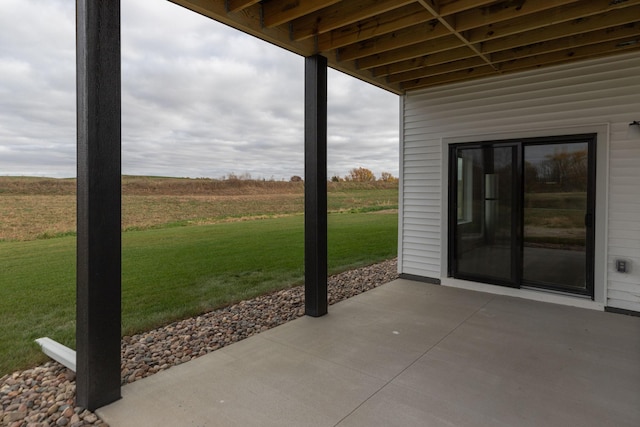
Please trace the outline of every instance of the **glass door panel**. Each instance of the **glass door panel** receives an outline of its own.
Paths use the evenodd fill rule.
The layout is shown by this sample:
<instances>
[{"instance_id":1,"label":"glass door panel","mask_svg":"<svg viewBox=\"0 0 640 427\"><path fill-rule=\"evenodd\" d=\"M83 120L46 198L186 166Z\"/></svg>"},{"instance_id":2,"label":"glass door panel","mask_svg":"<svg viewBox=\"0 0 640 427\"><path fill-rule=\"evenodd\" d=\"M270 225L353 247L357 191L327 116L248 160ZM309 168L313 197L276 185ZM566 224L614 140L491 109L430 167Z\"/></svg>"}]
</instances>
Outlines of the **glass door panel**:
<instances>
[{"instance_id":1,"label":"glass door panel","mask_svg":"<svg viewBox=\"0 0 640 427\"><path fill-rule=\"evenodd\" d=\"M595 151L596 135L589 134L452 145L450 149L449 274L456 278L516 287L527 286L593 297L594 219Z\"/></svg>"},{"instance_id":2,"label":"glass door panel","mask_svg":"<svg viewBox=\"0 0 640 427\"><path fill-rule=\"evenodd\" d=\"M524 145L523 249L523 283L531 285L572 292L587 293L587 275L588 231L586 226L590 223L588 200L589 175L589 142L572 142L566 143Z\"/></svg>"},{"instance_id":3,"label":"glass door panel","mask_svg":"<svg viewBox=\"0 0 640 427\"><path fill-rule=\"evenodd\" d=\"M516 180L516 146L483 146L455 149L456 186L454 198L456 204L455 213L455 230L454 277L515 285L515 268L514 207L514 187Z\"/></svg>"}]
</instances>

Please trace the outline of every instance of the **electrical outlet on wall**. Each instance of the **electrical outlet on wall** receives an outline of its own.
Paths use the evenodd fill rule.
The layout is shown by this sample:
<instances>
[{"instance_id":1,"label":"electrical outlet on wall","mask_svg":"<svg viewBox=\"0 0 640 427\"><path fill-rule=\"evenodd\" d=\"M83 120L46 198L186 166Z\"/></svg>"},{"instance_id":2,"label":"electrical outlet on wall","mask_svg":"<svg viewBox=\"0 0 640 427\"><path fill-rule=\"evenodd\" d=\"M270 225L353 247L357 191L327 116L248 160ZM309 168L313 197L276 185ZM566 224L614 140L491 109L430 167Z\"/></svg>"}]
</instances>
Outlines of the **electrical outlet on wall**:
<instances>
[{"instance_id":1,"label":"electrical outlet on wall","mask_svg":"<svg viewBox=\"0 0 640 427\"><path fill-rule=\"evenodd\" d=\"M616 271L620 273L628 273L629 271L629 262L626 260L619 259L615 261Z\"/></svg>"}]
</instances>

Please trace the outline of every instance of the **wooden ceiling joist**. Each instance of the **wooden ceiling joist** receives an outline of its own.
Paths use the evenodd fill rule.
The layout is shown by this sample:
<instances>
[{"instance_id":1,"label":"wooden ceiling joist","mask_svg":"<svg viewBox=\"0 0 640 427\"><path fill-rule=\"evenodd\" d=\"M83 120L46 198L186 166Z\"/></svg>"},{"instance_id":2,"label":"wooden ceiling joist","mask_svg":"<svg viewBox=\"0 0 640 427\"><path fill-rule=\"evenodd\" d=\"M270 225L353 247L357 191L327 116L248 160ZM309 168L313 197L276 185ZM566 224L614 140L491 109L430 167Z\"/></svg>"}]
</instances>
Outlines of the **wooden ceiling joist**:
<instances>
[{"instance_id":1,"label":"wooden ceiling joist","mask_svg":"<svg viewBox=\"0 0 640 427\"><path fill-rule=\"evenodd\" d=\"M560 62L565 62L567 58L573 58L590 57L602 55L614 50L621 52L628 49L637 49L640 45L640 36L636 36L621 40L617 40L558 51L546 54L528 57L527 58L510 61L500 65L500 68L502 72L534 68Z\"/></svg>"},{"instance_id":2,"label":"wooden ceiling joist","mask_svg":"<svg viewBox=\"0 0 640 427\"><path fill-rule=\"evenodd\" d=\"M528 17L519 18L506 22L475 28L469 31L469 40L473 43L505 37L512 35L525 33L549 26L587 18L595 15L602 14L618 9L622 9L621 4L627 5L625 9L634 5L640 4L640 0L625 0L625 3L617 4L610 4L613 0L590 0L551 10L534 14ZM635 20L640 20L640 17L635 16Z\"/></svg>"},{"instance_id":3,"label":"wooden ceiling joist","mask_svg":"<svg viewBox=\"0 0 640 427\"><path fill-rule=\"evenodd\" d=\"M495 74L495 70L487 65L478 67L440 75L432 77L413 80L401 84L402 90L413 90L450 83L459 82Z\"/></svg>"},{"instance_id":4,"label":"wooden ceiling joist","mask_svg":"<svg viewBox=\"0 0 640 427\"><path fill-rule=\"evenodd\" d=\"M371 71L374 76L378 77L401 73L407 71L443 64L450 62L454 62L475 56L475 52L469 49L465 46L460 46L462 47L447 50L445 51L426 55L373 68Z\"/></svg>"},{"instance_id":5,"label":"wooden ceiling joist","mask_svg":"<svg viewBox=\"0 0 640 427\"><path fill-rule=\"evenodd\" d=\"M439 7L437 12L442 16L447 16L451 15L468 10L483 7L495 3L495 0L461 0L459 1L450 2Z\"/></svg>"},{"instance_id":6,"label":"wooden ceiling joist","mask_svg":"<svg viewBox=\"0 0 640 427\"><path fill-rule=\"evenodd\" d=\"M260 2L260 0L228 0L227 3L227 11L230 12L237 12L242 10L248 7Z\"/></svg>"},{"instance_id":7,"label":"wooden ceiling joist","mask_svg":"<svg viewBox=\"0 0 640 427\"><path fill-rule=\"evenodd\" d=\"M263 23L265 27L269 28L286 23L326 7L340 2L340 0L271 0L263 3Z\"/></svg>"},{"instance_id":8,"label":"wooden ceiling joist","mask_svg":"<svg viewBox=\"0 0 640 427\"><path fill-rule=\"evenodd\" d=\"M412 3L416 0L370 0L365 2L342 2L295 20L291 23L292 27L292 39L299 40L316 35L347 26L356 22L385 13Z\"/></svg>"},{"instance_id":9,"label":"wooden ceiling joist","mask_svg":"<svg viewBox=\"0 0 640 427\"><path fill-rule=\"evenodd\" d=\"M396 62L417 57L436 53L463 46L463 43L455 37L450 35L445 37L415 44L374 55L358 59L357 63L359 68L366 70L381 65L390 64Z\"/></svg>"},{"instance_id":10,"label":"wooden ceiling joist","mask_svg":"<svg viewBox=\"0 0 640 427\"><path fill-rule=\"evenodd\" d=\"M476 57L469 57L471 58L455 61L447 62L432 66L419 68L406 72L389 75L387 79L390 83L403 82L413 80L415 80L426 77L430 77L477 67L485 65L485 63L483 59Z\"/></svg>"},{"instance_id":11,"label":"wooden ceiling joist","mask_svg":"<svg viewBox=\"0 0 640 427\"><path fill-rule=\"evenodd\" d=\"M412 26L404 29L375 38L370 39L353 45L347 46L339 50L339 57L343 60L352 60L406 46L446 36L451 33L435 19L429 22Z\"/></svg>"},{"instance_id":12,"label":"wooden ceiling joist","mask_svg":"<svg viewBox=\"0 0 640 427\"><path fill-rule=\"evenodd\" d=\"M465 11L455 15L455 27L457 31L464 31L488 25L492 25L516 19L526 19L527 16L544 11L555 9L560 6L578 2L578 0L540 0L530 1L520 0L518 1L511 1L499 2L495 4Z\"/></svg>"},{"instance_id":13,"label":"wooden ceiling joist","mask_svg":"<svg viewBox=\"0 0 640 427\"><path fill-rule=\"evenodd\" d=\"M589 46L600 43L635 37L640 38L640 23L633 23L617 27L604 29L567 37L550 41L533 44L522 47L500 51L491 54L491 58L492 62L496 63L514 60L567 49L572 49Z\"/></svg>"},{"instance_id":14,"label":"wooden ceiling joist","mask_svg":"<svg viewBox=\"0 0 640 427\"><path fill-rule=\"evenodd\" d=\"M440 15L439 11L428 2L424 0L418 0L428 11L434 15L450 34L452 34L461 41L463 45L466 45L470 49L481 59L488 65L495 69L495 68L488 58L480 51L476 45L472 44L462 32L461 30L456 27L457 23L457 19L454 20L453 18Z\"/></svg>"},{"instance_id":15,"label":"wooden ceiling joist","mask_svg":"<svg viewBox=\"0 0 640 427\"><path fill-rule=\"evenodd\" d=\"M615 10L601 14L578 18L577 19L541 28L535 29L496 39L487 40L482 43L482 48L483 52L496 52L530 45L542 42L563 38L569 36L576 36L580 34L602 29L615 28L621 25L637 22L640 15L640 6L634 6L629 8Z\"/></svg>"},{"instance_id":16,"label":"wooden ceiling joist","mask_svg":"<svg viewBox=\"0 0 640 427\"><path fill-rule=\"evenodd\" d=\"M406 28L421 23L427 22L435 18L420 5L415 3L405 7L399 8L387 13L372 17L327 33L321 34L317 37L318 43L318 50L322 52L339 48L365 40L376 37Z\"/></svg>"},{"instance_id":17,"label":"wooden ceiling joist","mask_svg":"<svg viewBox=\"0 0 640 427\"><path fill-rule=\"evenodd\" d=\"M640 0L285 0L170 0L178 4L301 55L308 56L319 53L328 58L329 66L395 93L483 77L624 52L640 48Z\"/></svg>"}]
</instances>

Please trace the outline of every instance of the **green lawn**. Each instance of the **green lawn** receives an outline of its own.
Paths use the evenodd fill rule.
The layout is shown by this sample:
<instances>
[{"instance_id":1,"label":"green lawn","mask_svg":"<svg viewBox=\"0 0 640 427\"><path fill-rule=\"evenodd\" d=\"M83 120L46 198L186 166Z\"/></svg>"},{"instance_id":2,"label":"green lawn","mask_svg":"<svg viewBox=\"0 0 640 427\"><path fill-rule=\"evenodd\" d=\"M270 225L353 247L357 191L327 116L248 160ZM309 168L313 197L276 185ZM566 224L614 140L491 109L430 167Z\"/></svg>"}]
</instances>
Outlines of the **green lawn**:
<instances>
[{"instance_id":1,"label":"green lawn","mask_svg":"<svg viewBox=\"0 0 640 427\"><path fill-rule=\"evenodd\" d=\"M526 208L562 209L575 210L583 210L586 205L587 196L587 192L557 192L553 193L545 192L540 192L536 193L532 192L526 192L524 202Z\"/></svg>"},{"instance_id":2,"label":"green lawn","mask_svg":"<svg viewBox=\"0 0 640 427\"><path fill-rule=\"evenodd\" d=\"M123 335L138 332L273 290L302 283L304 249L303 216L297 215L273 219L129 232L123 234ZM74 348L75 320L75 238L71 236L54 239L20 242L0 242L0 375L36 364L46 360L33 340L46 335ZM329 215L329 268L332 273L394 257L397 252L397 214L354 213Z\"/></svg>"}]
</instances>

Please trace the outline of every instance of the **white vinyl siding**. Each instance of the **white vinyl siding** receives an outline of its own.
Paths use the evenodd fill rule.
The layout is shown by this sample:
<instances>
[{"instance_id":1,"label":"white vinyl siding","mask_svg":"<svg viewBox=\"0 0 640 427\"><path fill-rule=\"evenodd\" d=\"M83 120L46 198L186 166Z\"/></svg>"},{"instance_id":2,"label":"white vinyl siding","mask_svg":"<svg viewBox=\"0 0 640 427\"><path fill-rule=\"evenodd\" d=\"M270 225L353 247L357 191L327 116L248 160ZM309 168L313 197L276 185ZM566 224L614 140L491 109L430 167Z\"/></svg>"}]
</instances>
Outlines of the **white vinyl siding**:
<instances>
[{"instance_id":1,"label":"white vinyl siding","mask_svg":"<svg viewBox=\"0 0 640 427\"><path fill-rule=\"evenodd\" d=\"M640 54L634 53L567 65L411 92L403 97L401 107L401 201L399 267L401 273L434 278L446 278L447 216L447 143L533 136L553 136L559 134L593 132L594 127L598 128L597 206L601 249L596 248L596 279L597 299L607 306L640 311L640 137L629 132L629 123L640 118ZM624 259L630 262L630 272L624 275L615 271L615 259Z\"/></svg>"}]
</instances>

